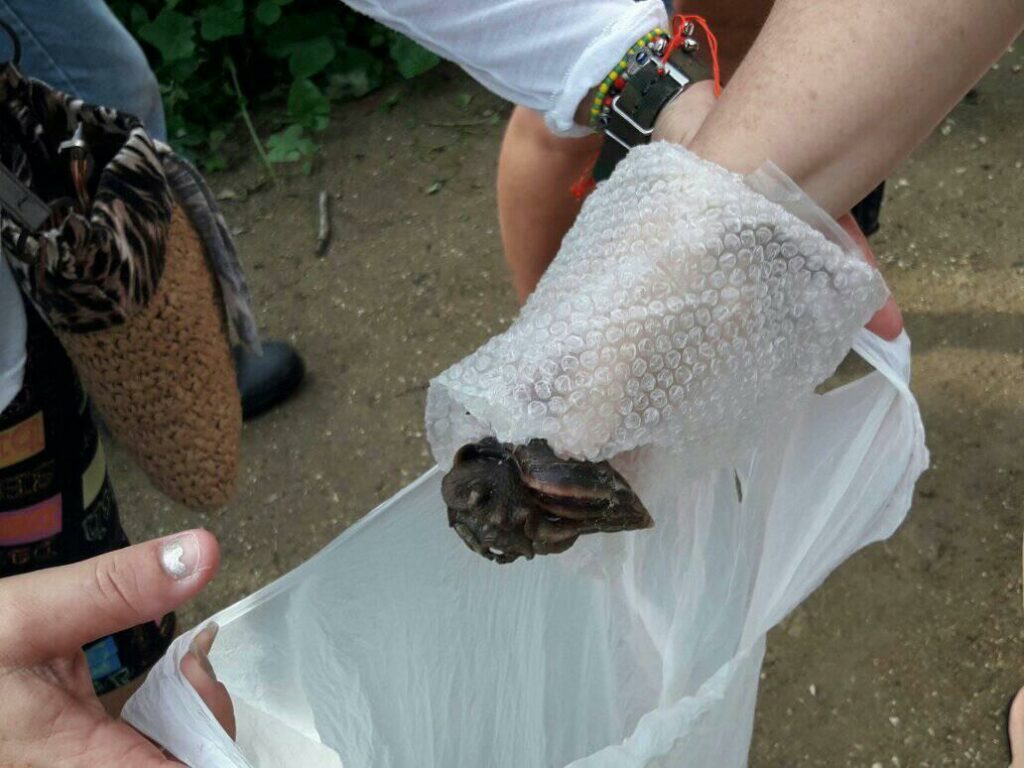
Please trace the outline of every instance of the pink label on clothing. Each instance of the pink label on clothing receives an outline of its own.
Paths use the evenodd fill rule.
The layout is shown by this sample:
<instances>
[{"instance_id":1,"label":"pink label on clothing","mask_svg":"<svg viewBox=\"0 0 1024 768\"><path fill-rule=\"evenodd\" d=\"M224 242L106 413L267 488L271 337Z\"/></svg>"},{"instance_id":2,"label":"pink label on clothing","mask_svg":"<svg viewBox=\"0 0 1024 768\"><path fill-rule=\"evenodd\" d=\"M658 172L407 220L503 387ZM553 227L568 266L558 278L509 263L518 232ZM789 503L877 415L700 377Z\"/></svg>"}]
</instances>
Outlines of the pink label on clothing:
<instances>
[{"instance_id":1,"label":"pink label on clothing","mask_svg":"<svg viewBox=\"0 0 1024 768\"><path fill-rule=\"evenodd\" d=\"M60 493L33 506L18 510L0 513L0 546L12 546L30 543L51 537L62 531L62 506Z\"/></svg>"}]
</instances>

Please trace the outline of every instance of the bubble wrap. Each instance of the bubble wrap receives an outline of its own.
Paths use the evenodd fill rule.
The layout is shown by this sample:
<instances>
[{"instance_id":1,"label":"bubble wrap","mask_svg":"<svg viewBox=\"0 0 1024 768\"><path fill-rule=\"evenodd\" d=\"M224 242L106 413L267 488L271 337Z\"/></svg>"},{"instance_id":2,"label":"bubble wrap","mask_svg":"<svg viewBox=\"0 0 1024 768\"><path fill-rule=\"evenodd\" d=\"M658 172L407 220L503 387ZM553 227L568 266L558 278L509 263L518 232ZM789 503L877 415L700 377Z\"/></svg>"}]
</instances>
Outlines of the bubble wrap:
<instances>
[{"instance_id":1,"label":"bubble wrap","mask_svg":"<svg viewBox=\"0 0 1024 768\"><path fill-rule=\"evenodd\" d=\"M513 325L434 379L428 393L426 417L428 436L436 461L447 468L459 446L490 434L510 444L544 437L560 456L599 461L647 445L686 454L689 465L718 466L729 463L771 425L780 425L792 408L831 374L849 350L855 333L883 303L888 293L880 274L863 260L850 240L845 248L786 209L818 210L817 225L831 221L804 196L791 196L785 207L756 191L744 179L673 144L657 143L632 150L610 179L592 193L557 256Z\"/></svg>"}]
</instances>

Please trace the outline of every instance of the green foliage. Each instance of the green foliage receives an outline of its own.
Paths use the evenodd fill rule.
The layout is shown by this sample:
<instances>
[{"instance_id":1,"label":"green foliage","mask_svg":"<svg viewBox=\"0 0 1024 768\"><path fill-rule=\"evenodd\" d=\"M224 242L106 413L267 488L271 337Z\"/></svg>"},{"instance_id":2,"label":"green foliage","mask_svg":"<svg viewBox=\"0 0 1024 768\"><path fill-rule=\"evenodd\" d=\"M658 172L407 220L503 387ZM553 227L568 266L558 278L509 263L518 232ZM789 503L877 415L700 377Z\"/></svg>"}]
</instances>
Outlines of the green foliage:
<instances>
[{"instance_id":1,"label":"green foliage","mask_svg":"<svg viewBox=\"0 0 1024 768\"><path fill-rule=\"evenodd\" d=\"M162 88L169 138L179 151L198 159L209 171L227 166L226 141L241 116L258 142L247 111L252 106L282 106L278 129L266 141L266 159L273 163L300 163L307 173L317 149L316 133L328 127L332 101L364 96L396 75L410 79L436 66L438 58L415 43L351 11L337 0L108 0L113 10L142 44Z\"/></svg>"},{"instance_id":2,"label":"green foliage","mask_svg":"<svg viewBox=\"0 0 1024 768\"><path fill-rule=\"evenodd\" d=\"M389 32L389 51L400 73L407 78L413 78L431 69L439 63L439 57L405 37L393 32Z\"/></svg>"}]
</instances>

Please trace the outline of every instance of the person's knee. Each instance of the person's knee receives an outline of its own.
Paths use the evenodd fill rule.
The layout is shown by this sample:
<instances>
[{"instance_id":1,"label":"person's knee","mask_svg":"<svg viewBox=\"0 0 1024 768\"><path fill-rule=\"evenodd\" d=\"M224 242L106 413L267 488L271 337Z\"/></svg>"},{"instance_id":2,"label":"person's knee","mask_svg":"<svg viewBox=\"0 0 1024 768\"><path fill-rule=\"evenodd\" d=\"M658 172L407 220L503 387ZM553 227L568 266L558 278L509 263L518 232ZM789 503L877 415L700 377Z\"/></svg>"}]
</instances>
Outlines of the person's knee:
<instances>
[{"instance_id":1,"label":"person's knee","mask_svg":"<svg viewBox=\"0 0 1024 768\"><path fill-rule=\"evenodd\" d=\"M556 154L566 156L578 155L591 157L600 144L600 138L595 136L569 138L558 136L552 133L545 123L543 117L533 110L521 106L515 108L509 122L505 142L514 142L520 146L529 145L532 149L541 151L547 154Z\"/></svg>"}]
</instances>

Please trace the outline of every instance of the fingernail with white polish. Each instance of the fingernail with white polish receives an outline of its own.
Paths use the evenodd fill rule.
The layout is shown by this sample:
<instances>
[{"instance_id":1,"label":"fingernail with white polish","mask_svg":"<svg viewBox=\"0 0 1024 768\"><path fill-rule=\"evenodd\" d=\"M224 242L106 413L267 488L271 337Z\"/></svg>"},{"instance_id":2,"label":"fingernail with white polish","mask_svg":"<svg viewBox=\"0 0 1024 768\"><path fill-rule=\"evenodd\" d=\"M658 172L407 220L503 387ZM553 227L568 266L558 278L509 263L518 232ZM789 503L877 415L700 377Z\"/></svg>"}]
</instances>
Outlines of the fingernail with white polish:
<instances>
[{"instance_id":1,"label":"fingernail with white polish","mask_svg":"<svg viewBox=\"0 0 1024 768\"><path fill-rule=\"evenodd\" d=\"M198 567L201 553L197 537L192 533L187 533L167 540L161 545L160 554L161 565L167 574L176 580L182 580L194 574Z\"/></svg>"}]
</instances>

